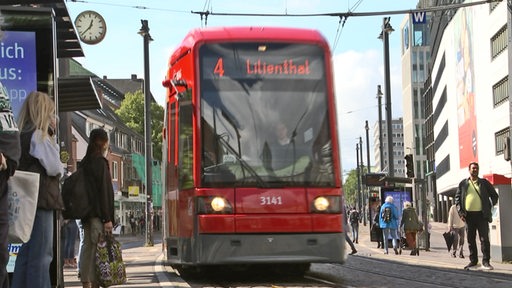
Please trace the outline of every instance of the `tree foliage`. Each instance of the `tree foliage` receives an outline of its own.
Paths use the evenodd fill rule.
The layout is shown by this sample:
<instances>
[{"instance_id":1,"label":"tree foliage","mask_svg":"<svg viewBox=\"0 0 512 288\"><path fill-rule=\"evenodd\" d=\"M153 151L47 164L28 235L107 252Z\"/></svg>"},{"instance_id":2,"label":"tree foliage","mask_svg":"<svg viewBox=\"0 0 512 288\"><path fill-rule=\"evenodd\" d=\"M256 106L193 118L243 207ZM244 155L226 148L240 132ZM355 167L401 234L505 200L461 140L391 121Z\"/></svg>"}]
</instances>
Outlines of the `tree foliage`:
<instances>
[{"instance_id":1,"label":"tree foliage","mask_svg":"<svg viewBox=\"0 0 512 288\"><path fill-rule=\"evenodd\" d=\"M141 90L131 93L129 92L125 94L125 99L123 100L119 109L114 112L121 118L126 125L138 133L144 136L144 113L145 109L144 102L144 95ZM164 109L156 103L152 102L150 107L151 117L151 135L153 159L161 161L162 157L162 137L163 121Z\"/></svg>"},{"instance_id":2,"label":"tree foliage","mask_svg":"<svg viewBox=\"0 0 512 288\"><path fill-rule=\"evenodd\" d=\"M357 187L357 169L351 169L343 185L343 191L345 200L345 204L348 206L355 206L357 202L357 194L358 190Z\"/></svg>"},{"instance_id":3,"label":"tree foliage","mask_svg":"<svg viewBox=\"0 0 512 288\"><path fill-rule=\"evenodd\" d=\"M358 178L357 169L352 169L351 171L350 169L348 176L347 176L343 185L343 191L345 200L345 204L349 206L357 206L358 202ZM362 171L363 175L365 175L367 170L364 166ZM363 183L360 183L362 188ZM366 194L364 192L362 196Z\"/></svg>"}]
</instances>

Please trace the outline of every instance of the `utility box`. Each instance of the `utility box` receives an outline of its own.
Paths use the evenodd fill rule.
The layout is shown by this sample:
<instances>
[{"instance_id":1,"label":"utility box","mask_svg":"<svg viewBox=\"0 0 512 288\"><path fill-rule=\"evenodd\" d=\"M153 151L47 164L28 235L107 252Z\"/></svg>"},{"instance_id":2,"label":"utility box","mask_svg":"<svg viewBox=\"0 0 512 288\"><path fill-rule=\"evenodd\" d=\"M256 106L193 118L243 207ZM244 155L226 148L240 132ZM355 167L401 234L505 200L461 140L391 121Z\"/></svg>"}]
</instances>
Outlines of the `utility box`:
<instances>
[{"instance_id":1,"label":"utility box","mask_svg":"<svg viewBox=\"0 0 512 288\"><path fill-rule=\"evenodd\" d=\"M499 200L492 210L492 214L493 220L489 227L491 254L491 259L498 262L508 262L512 261L512 228L512 211L510 208L510 203L512 203L511 183L511 179L502 175L496 174L483 175L495 188L499 195Z\"/></svg>"}]
</instances>

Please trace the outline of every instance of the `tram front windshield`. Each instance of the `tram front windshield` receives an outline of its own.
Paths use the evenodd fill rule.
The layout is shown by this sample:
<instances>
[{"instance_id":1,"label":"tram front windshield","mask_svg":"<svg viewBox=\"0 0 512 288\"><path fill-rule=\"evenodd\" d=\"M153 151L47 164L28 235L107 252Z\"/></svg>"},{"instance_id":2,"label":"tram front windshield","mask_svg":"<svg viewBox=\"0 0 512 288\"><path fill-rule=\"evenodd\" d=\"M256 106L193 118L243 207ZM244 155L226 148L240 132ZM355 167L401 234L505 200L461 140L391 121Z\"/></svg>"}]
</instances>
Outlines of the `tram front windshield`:
<instances>
[{"instance_id":1,"label":"tram front windshield","mask_svg":"<svg viewBox=\"0 0 512 288\"><path fill-rule=\"evenodd\" d=\"M200 71L201 151L202 185L206 187L232 186L239 187L292 187L296 186L329 187L334 185L332 146L328 110L325 58L324 51L318 45L290 43L223 43L221 44L204 44L199 50Z\"/></svg>"}]
</instances>

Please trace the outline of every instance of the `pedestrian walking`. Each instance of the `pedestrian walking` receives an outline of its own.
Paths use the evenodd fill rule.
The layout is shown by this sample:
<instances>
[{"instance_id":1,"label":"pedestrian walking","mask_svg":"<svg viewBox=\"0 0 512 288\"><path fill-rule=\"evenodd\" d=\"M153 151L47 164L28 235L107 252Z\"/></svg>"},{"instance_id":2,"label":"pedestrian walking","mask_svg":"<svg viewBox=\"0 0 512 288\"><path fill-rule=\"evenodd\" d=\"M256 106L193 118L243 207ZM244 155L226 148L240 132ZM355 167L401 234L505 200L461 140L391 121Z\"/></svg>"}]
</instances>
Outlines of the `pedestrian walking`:
<instances>
[{"instance_id":1,"label":"pedestrian walking","mask_svg":"<svg viewBox=\"0 0 512 288\"><path fill-rule=\"evenodd\" d=\"M359 227L360 214L355 207L352 207L349 213L349 219L351 227L352 233L352 242L357 243L358 243Z\"/></svg>"},{"instance_id":2,"label":"pedestrian walking","mask_svg":"<svg viewBox=\"0 0 512 288\"><path fill-rule=\"evenodd\" d=\"M357 251L354 244L351 240L349 236L345 233L345 239L347 243L348 243L351 248L351 252L348 254L351 255L356 254L357 252Z\"/></svg>"},{"instance_id":3,"label":"pedestrian walking","mask_svg":"<svg viewBox=\"0 0 512 288\"><path fill-rule=\"evenodd\" d=\"M9 221L9 213L8 188L7 181L14 173L19 163L19 159L21 154L20 137L18 127L14 118L8 93L0 82L0 108L0 111L0 197L0 288L9 288L9 279L6 267L9 261L8 239Z\"/></svg>"},{"instance_id":4,"label":"pedestrian walking","mask_svg":"<svg viewBox=\"0 0 512 288\"><path fill-rule=\"evenodd\" d=\"M386 196L385 203L381 206L379 224L383 232L384 254L388 254L388 240L391 236L393 248L396 255L399 254L397 249L398 245L398 236L397 232L398 226L398 210L394 204L393 205L394 200L392 196Z\"/></svg>"},{"instance_id":5,"label":"pedestrian walking","mask_svg":"<svg viewBox=\"0 0 512 288\"><path fill-rule=\"evenodd\" d=\"M491 208L498 202L498 194L490 182L485 179L479 178L479 164L475 162L471 162L468 167L470 177L462 180L459 184L455 196L455 203L460 218L465 221L466 225L470 263L464 267L467 270L472 270L478 268L478 253L476 243L476 232L478 231L481 247L482 255L482 268L488 270L494 269L490 263L489 224L492 220Z\"/></svg>"},{"instance_id":6,"label":"pedestrian walking","mask_svg":"<svg viewBox=\"0 0 512 288\"><path fill-rule=\"evenodd\" d=\"M351 248L351 252L348 254L351 255L358 253L353 242L348 235L347 231L345 229L345 239ZM341 207L343 207L342 214L345 225L346 224L348 223L347 218L348 220L350 214L347 215L346 210L344 205Z\"/></svg>"},{"instance_id":7,"label":"pedestrian walking","mask_svg":"<svg viewBox=\"0 0 512 288\"><path fill-rule=\"evenodd\" d=\"M11 288L28 287L33 287L35 282L39 288L51 288L50 267L53 257L54 211L63 209L63 204L60 192L60 179L64 172L60 157L59 148L55 136L55 130L58 126L55 111L55 103L48 95L42 92L34 91L29 94L21 108L18 120L22 152L18 169L38 173L40 177L39 193L35 218L29 241L21 246L16 258L12 284Z\"/></svg>"},{"instance_id":8,"label":"pedestrian walking","mask_svg":"<svg viewBox=\"0 0 512 288\"><path fill-rule=\"evenodd\" d=\"M454 238L452 246L452 250L451 254L453 258L457 257L457 251L460 258L464 258L463 250L463 246L465 241L465 222L459 217L455 203L450 208L448 215L448 232L452 234Z\"/></svg>"},{"instance_id":9,"label":"pedestrian walking","mask_svg":"<svg viewBox=\"0 0 512 288\"><path fill-rule=\"evenodd\" d=\"M411 202L405 201L403 205L404 208L402 212L401 222L400 227L404 227L403 228L405 235L407 245L411 250L410 255L414 255L418 256L419 252L416 241L417 233L420 227L420 223L418 219L418 215L413 207Z\"/></svg>"},{"instance_id":10,"label":"pedestrian walking","mask_svg":"<svg viewBox=\"0 0 512 288\"><path fill-rule=\"evenodd\" d=\"M376 211L371 229L372 237L377 240L378 246L377 248L384 248L383 239L382 229L380 227L380 211L381 205L380 205L376 208L375 212Z\"/></svg>"}]
</instances>

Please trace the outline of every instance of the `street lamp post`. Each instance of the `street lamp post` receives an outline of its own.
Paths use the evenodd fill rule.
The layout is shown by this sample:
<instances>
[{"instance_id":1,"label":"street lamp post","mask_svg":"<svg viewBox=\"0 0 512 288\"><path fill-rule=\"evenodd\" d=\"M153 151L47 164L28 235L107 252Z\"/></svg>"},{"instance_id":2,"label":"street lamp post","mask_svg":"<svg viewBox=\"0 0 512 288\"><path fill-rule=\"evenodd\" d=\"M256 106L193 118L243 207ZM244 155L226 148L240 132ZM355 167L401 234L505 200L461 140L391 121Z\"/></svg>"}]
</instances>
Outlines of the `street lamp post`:
<instances>
[{"instance_id":1,"label":"street lamp post","mask_svg":"<svg viewBox=\"0 0 512 288\"><path fill-rule=\"evenodd\" d=\"M366 226L366 197L364 197L364 185L362 179L362 178L364 174L364 167L363 152L363 148L362 137L359 137L360 156L361 166L360 164L361 176L361 193L362 207L362 211L360 208L359 212L363 214L363 225Z\"/></svg>"},{"instance_id":2,"label":"street lamp post","mask_svg":"<svg viewBox=\"0 0 512 288\"><path fill-rule=\"evenodd\" d=\"M145 209L146 218L145 225L145 230L146 237L145 242L145 246L153 246L152 228L151 205L150 199L152 192L152 163L151 119L150 106L151 108L150 76L149 63L149 42L153 40L149 33L148 20L141 20L142 25L138 33L143 37L144 49L144 99L145 107L144 111L145 129L145 168L145 176L146 180L145 187L146 194Z\"/></svg>"},{"instance_id":3,"label":"street lamp post","mask_svg":"<svg viewBox=\"0 0 512 288\"><path fill-rule=\"evenodd\" d=\"M380 164L379 171L383 172L382 171L384 167L383 145L382 128L382 109L381 111L382 103L382 98L383 94L381 91L381 85L377 85L377 89L378 109L378 115L379 139L379 144Z\"/></svg>"},{"instance_id":4,"label":"street lamp post","mask_svg":"<svg viewBox=\"0 0 512 288\"><path fill-rule=\"evenodd\" d=\"M357 174L357 182L358 188L357 186L358 192L357 198L358 206L358 210L361 211L361 180L360 176L359 155L359 145L360 144L356 143L356 152Z\"/></svg>"},{"instance_id":5,"label":"street lamp post","mask_svg":"<svg viewBox=\"0 0 512 288\"><path fill-rule=\"evenodd\" d=\"M366 140L367 160L367 173L371 173L370 168L371 166L370 161L370 157L369 138L369 129L368 120L365 121ZM368 221L371 228L371 220L372 218L370 204L370 188L367 184L367 192L368 214L369 216Z\"/></svg>"},{"instance_id":6,"label":"street lamp post","mask_svg":"<svg viewBox=\"0 0 512 288\"><path fill-rule=\"evenodd\" d=\"M394 169L393 148L392 125L391 97L390 79L389 46L389 34L394 31L394 30L389 22L391 17L384 17L383 20L382 30L379 38L383 39L384 49L384 67L385 71L384 75L385 79L385 97L387 133L388 155L388 175L393 178L394 175Z\"/></svg>"}]
</instances>

